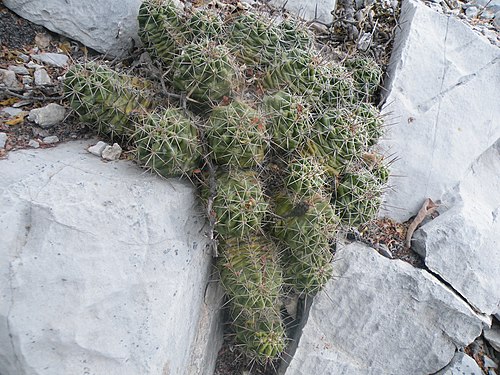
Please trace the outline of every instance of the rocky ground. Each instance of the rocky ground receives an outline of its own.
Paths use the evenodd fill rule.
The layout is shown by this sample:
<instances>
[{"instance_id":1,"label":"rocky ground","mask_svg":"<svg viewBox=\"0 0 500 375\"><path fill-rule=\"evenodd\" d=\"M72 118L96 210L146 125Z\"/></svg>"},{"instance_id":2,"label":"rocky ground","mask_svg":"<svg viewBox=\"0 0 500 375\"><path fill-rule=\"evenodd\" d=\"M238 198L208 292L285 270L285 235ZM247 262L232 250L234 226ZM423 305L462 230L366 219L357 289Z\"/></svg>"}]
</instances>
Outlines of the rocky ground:
<instances>
[{"instance_id":1,"label":"rocky ground","mask_svg":"<svg viewBox=\"0 0 500 375\"><path fill-rule=\"evenodd\" d=\"M89 139L96 135L90 127L75 120L67 109L61 79L71 61L97 57L98 55L75 42L50 32L18 17L0 4L0 127L0 158L7 158L10 151L26 148L51 148L62 142L74 139ZM400 10L398 1L357 1L339 0L339 6L334 16L333 24L326 25L320 22L313 23L312 27L318 32L320 40L340 58L358 51L371 55L383 66L388 65ZM400 259L420 268L426 267L421 257L404 245L411 220L401 223L388 219L381 219L347 234L347 238L371 245L386 258ZM467 23L478 33L487 37L491 44L500 46L499 28L500 4L494 1L474 0L461 2L457 0L426 1L429 7L442 13L452 15ZM278 364L271 364L265 367L247 363L238 353L231 341L227 340L221 349L215 375L243 374L248 375L273 375ZM465 352L473 357L486 373L494 374L494 368L485 363L485 357L494 361L494 350L483 340L479 340L468 347ZM128 61L127 65L132 66L134 61ZM120 157L127 157L126 153Z\"/></svg>"}]
</instances>

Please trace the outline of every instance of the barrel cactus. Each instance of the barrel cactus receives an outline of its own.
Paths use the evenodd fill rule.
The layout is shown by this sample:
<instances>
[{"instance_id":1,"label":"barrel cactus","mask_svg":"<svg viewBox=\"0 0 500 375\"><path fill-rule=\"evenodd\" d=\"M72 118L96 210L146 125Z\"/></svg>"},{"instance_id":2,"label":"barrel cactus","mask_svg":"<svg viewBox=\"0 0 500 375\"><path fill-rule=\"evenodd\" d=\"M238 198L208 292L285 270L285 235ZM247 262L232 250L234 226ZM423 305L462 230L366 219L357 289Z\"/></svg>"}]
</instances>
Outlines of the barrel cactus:
<instances>
[{"instance_id":1,"label":"barrel cactus","mask_svg":"<svg viewBox=\"0 0 500 375\"><path fill-rule=\"evenodd\" d=\"M140 6L138 15L139 31L139 35L148 52L165 66L169 67L181 46L186 43L185 37L182 30L183 26L183 21L180 15L180 11L172 0L144 0Z\"/></svg>"},{"instance_id":2,"label":"barrel cactus","mask_svg":"<svg viewBox=\"0 0 500 375\"><path fill-rule=\"evenodd\" d=\"M273 242L260 235L253 235L241 238L233 238L222 242L221 256L217 263L222 283L229 298L230 311L235 320L234 327L237 344L242 345L243 351L252 358L264 363L277 357L285 349L285 332L280 316L281 296L283 284L282 271L280 265L278 249Z\"/></svg>"},{"instance_id":3,"label":"barrel cactus","mask_svg":"<svg viewBox=\"0 0 500 375\"><path fill-rule=\"evenodd\" d=\"M299 202L315 196L320 196L324 194L324 190L327 183L327 173L323 164L318 159L313 156L298 154L288 160L285 181L286 186L295 201Z\"/></svg>"},{"instance_id":4,"label":"barrel cactus","mask_svg":"<svg viewBox=\"0 0 500 375\"><path fill-rule=\"evenodd\" d=\"M358 95L360 100L364 100L368 99L374 95L376 91L380 86L382 78L382 70L378 64L370 57L355 57L349 59L344 62L344 65L349 68L352 72L355 83L358 90Z\"/></svg>"},{"instance_id":5,"label":"barrel cactus","mask_svg":"<svg viewBox=\"0 0 500 375\"><path fill-rule=\"evenodd\" d=\"M184 36L189 42L193 42L207 40L216 40L221 39L224 34L224 23L219 13L214 10L206 8L198 9L194 8L188 16L183 29L185 30Z\"/></svg>"},{"instance_id":6,"label":"barrel cactus","mask_svg":"<svg viewBox=\"0 0 500 375\"><path fill-rule=\"evenodd\" d=\"M187 118L178 108L169 108L163 109L159 108L154 112L142 115L138 119L136 123L136 131L133 138L136 146L136 153L139 162L149 169L164 177L168 177L185 175L189 175L200 166L201 150L199 143L197 128L191 119Z\"/></svg>"},{"instance_id":7,"label":"barrel cactus","mask_svg":"<svg viewBox=\"0 0 500 375\"><path fill-rule=\"evenodd\" d=\"M196 2L181 9L175 0L144 0L139 10L139 34L154 63L162 70L162 77L152 77L155 83L120 73L98 64L76 65L67 72L65 84L70 104L81 120L97 124L99 132L126 140L136 147L137 162L165 177L186 176L200 182L202 199L207 203L210 225L220 246L217 265L228 300L236 346L253 361L267 363L280 357L288 341L283 319L282 292L293 290L301 295L314 294L321 290L332 276L332 248L340 229L365 222L376 215L388 176L388 165L373 147L383 132L382 120L377 108L369 103L381 80L380 68L368 59L350 59L341 64L319 49L308 27L292 18L272 19L251 8L245 10L226 2L212 2L206 7L198 7ZM197 112L199 118L189 113L186 108ZM160 81L164 92L157 92Z\"/></svg>"},{"instance_id":8,"label":"barrel cactus","mask_svg":"<svg viewBox=\"0 0 500 375\"><path fill-rule=\"evenodd\" d=\"M273 21L267 17L258 13L252 12L243 12L233 19L228 29L228 41L232 51L239 61L249 66L264 66L268 65L275 60L279 47L281 37L278 29Z\"/></svg>"},{"instance_id":9,"label":"barrel cactus","mask_svg":"<svg viewBox=\"0 0 500 375\"><path fill-rule=\"evenodd\" d=\"M313 127L313 119L311 106L305 98L282 91L278 91L277 93L264 97L263 104L269 118L272 141L277 149L287 151L291 151L304 144L310 135Z\"/></svg>"},{"instance_id":10,"label":"barrel cactus","mask_svg":"<svg viewBox=\"0 0 500 375\"><path fill-rule=\"evenodd\" d=\"M334 204L336 212L344 224L350 226L358 226L374 219L380 207L382 199L381 198L384 188L384 182L378 175L366 170L361 170L354 172L345 174L339 181L335 189Z\"/></svg>"},{"instance_id":11,"label":"barrel cactus","mask_svg":"<svg viewBox=\"0 0 500 375\"><path fill-rule=\"evenodd\" d=\"M221 171L217 173L217 192L213 204L213 210L216 220L215 229L219 235L226 239L232 237L240 238L246 235L257 232L261 229L262 222L268 210L268 204L265 199L260 182L255 172L233 169L227 171ZM209 192L206 187L203 196L208 197Z\"/></svg>"},{"instance_id":12,"label":"barrel cactus","mask_svg":"<svg viewBox=\"0 0 500 375\"><path fill-rule=\"evenodd\" d=\"M173 67L173 84L176 89L185 93L201 105L210 106L219 101L225 96L230 95L231 91L237 84L237 71L232 58L228 49L224 46L208 40L197 43L191 43L185 46L179 54L174 58Z\"/></svg>"},{"instance_id":13,"label":"barrel cactus","mask_svg":"<svg viewBox=\"0 0 500 375\"><path fill-rule=\"evenodd\" d=\"M209 119L206 134L212 157L217 164L228 165L240 168L250 168L262 164L265 156L268 142L265 119L260 113L242 101L236 100L227 105L223 104L213 109Z\"/></svg>"},{"instance_id":14,"label":"barrel cactus","mask_svg":"<svg viewBox=\"0 0 500 375\"><path fill-rule=\"evenodd\" d=\"M97 125L97 129L100 134L111 136L111 138L129 136L134 130L131 114L144 111L153 106L154 101L151 83L138 78L119 73L101 64L90 62L85 64L76 64L71 67L66 74L64 83L66 92L71 106L81 121Z\"/></svg>"},{"instance_id":15,"label":"barrel cactus","mask_svg":"<svg viewBox=\"0 0 500 375\"><path fill-rule=\"evenodd\" d=\"M339 221L328 199L320 196L315 196L296 204L289 196L281 196L275 202L275 213L278 217L273 229L275 236L286 246L284 269L287 281L300 293L311 293L316 292L322 288L331 275L331 264L330 242L335 236Z\"/></svg>"}]
</instances>

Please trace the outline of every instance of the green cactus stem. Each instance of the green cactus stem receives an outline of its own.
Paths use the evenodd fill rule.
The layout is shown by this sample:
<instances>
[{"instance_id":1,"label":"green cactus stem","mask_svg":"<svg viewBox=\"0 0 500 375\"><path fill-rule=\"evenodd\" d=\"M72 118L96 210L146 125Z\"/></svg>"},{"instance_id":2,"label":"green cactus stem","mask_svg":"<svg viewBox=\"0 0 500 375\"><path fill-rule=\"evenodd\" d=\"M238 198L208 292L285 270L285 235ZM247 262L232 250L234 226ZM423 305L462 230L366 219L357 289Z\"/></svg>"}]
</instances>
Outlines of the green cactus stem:
<instances>
[{"instance_id":1,"label":"green cactus stem","mask_svg":"<svg viewBox=\"0 0 500 375\"><path fill-rule=\"evenodd\" d=\"M217 164L226 165L242 168L251 168L261 164L264 160L265 155L268 142L268 137L266 129L265 119L260 113L241 101L236 100L227 105L220 105L212 110L208 123L206 134L212 157Z\"/></svg>"},{"instance_id":2,"label":"green cactus stem","mask_svg":"<svg viewBox=\"0 0 500 375\"><path fill-rule=\"evenodd\" d=\"M134 135L137 157L140 163L149 169L164 177L168 177L185 175L189 175L199 166L201 155L201 150L198 139L197 128L192 120L184 116L180 109L172 108L158 109L155 112L140 116L136 126L137 129Z\"/></svg>"}]
</instances>

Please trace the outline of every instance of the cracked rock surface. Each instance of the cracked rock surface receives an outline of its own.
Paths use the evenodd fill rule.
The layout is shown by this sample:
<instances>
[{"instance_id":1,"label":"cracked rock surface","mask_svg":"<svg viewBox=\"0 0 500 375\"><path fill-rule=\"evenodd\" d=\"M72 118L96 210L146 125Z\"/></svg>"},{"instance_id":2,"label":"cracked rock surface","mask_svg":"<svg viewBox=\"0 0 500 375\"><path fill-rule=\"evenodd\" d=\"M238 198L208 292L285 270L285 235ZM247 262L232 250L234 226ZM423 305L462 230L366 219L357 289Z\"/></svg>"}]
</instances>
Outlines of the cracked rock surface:
<instances>
[{"instance_id":1,"label":"cracked rock surface","mask_svg":"<svg viewBox=\"0 0 500 375\"><path fill-rule=\"evenodd\" d=\"M500 313L500 245L499 241L500 227L500 138L472 164L464 175L462 181L454 187L444 199L440 216L426 224L416 233L414 247L424 258L427 267L446 281L472 305L484 314L492 315Z\"/></svg>"},{"instance_id":2,"label":"cracked rock surface","mask_svg":"<svg viewBox=\"0 0 500 375\"><path fill-rule=\"evenodd\" d=\"M315 297L294 356L285 375L308 375L312 374L337 375L429 374L434 373L447 365L454 356L457 348L465 347L482 333L483 323L490 324L489 320L475 313L467 303L428 272L413 267L399 260L390 260L380 255L373 249L359 243L353 243L338 251L334 259L335 275L324 290Z\"/></svg>"},{"instance_id":3,"label":"cracked rock surface","mask_svg":"<svg viewBox=\"0 0 500 375\"><path fill-rule=\"evenodd\" d=\"M387 139L382 143L389 153L394 153L399 159L391 167L393 176L388 183L393 187L386 195L386 207L382 214L403 222L416 213L426 197L437 201L459 182L471 164L500 137L500 107L498 103L498 88L500 84L500 49L490 44L486 38L478 35L465 24L451 15L440 14L413 0L404 0L401 8L400 29L396 37L388 73L391 80L385 85L388 92L384 108L389 123L395 123L388 128Z\"/></svg>"},{"instance_id":4,"label":"cracked rock surface","mask_svg":"<svg viewBox=\"0 0 500 375\"><path fill-rule=\"evenodd\" d=\"M130 162L121 161L106 163L88 153L86 142L71 142L51 149L10 152L8 160L0 160L0 232L2 236L0 256L0 373L4 375L131 374L212 374L220 341L217 328L219 294L206 289L210 271L211 257L205 245L203 213L198 212L193 189L190 185L145 174Z\"/></svg>"}]
</instances>

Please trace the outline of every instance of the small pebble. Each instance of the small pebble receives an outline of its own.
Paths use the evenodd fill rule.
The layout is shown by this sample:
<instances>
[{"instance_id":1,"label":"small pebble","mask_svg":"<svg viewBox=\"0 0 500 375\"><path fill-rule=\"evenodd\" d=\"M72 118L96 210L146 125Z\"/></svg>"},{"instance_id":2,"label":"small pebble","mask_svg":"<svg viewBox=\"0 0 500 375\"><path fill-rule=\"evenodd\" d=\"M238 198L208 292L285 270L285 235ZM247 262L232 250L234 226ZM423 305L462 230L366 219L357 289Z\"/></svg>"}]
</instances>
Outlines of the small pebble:
<instances>
[{"instance_id":1,"label":"small pebble","mask_svg":"<svg viewBox=\"0 0 500 375\"><path fill-rule=\"evenodd\" d=\"M32 59L38 62L44 63L48 65L57 67L61 67L61 68L66 66L68 62L69 57L63 54L53 53L40 53L42 54L32 55Z\"/></svg>"},{"instance_id":2,"label":"small pebble","mask_svg":"<svg viewBox=\"0 0 500 375\"><path fill-rule=\"evenodd\" d=\"M494 369L498 368L498 366L492 359L485 355L483 356L484 366L485 367L490 368L494 368Z\"/></svg>"},{"instance_id":3,"label":"small pebble","mask_svg":"<svg viewBox=\"0 0 500 375\"><path fill-rule=\"evenodd\" d=\"M38 125L44 129L49 128L63 121L65 117L66 113L66 109L62 106L54 103L50 103L44 107L36 109L31 110L28 117L29 120L34 122Z\"/></svg>"},{"instance_id":4,"label":"small pebble","mask_svg":"<svg viewBox=\"0 0 500 375\"><path fill-rule=\"evenodd\" d=\"M39 69L43 68L43 66L35 63L32 61L31 61L27 63L26 66L31 69Z\"/></svg>"},{"instance_id":5,"label":"small pebble","mask_svg":"<svg viewBox=\"0 0 500 375\"><path fill-rule=\"evenodd\" d=\"M392 259L393 259L393 255L389 248L384 244L379 244L378 248L377 249L380 254L387 258Z\"/></svg>"},{"instance_id":6,"label":"small pebble","mask_svg":"<svg viewBox=\"0 0 500 375\"><path fill-rule=\"evenodd\" d=\"M106 143L102 141L99 141L98 143L92 146L91 146L86 150L92 154L101 157L103 150L107 147L109 147L110 146Z\"/></svg>"},{"instance_id":7,"label":"small pebble","mask_svg":"<svg viewBox=\"0 0 500 375\"><path fill-rule=\"evenodd\" d=\"M7 141L7 134L3 132L0 132L0 149L3 149L4 148Z\"/></svg>"},{"instance_id":8,"label":"small pebble","mask_svg":"<svg viewBox=\"0 0 500 375\"><path fill-rule=\"evenodd\" d=\"M29 75L29 72L27 68L23 66L19 65L19 66L14 65L10 65L9 67L8 65L8 70L12 71L16 74L23 75Z\"/></svg>"},{"instance_id":9,"label":"small pebble","mask_svg":"<svg viewBox=\"0 0 500 375\"><path fill-rule=\"evenodd\" d=\"M31 76L27 75L22 77L22 81L24 85L31 85L33 82L33 78Z\"/></svg>"},{"instance_id":10,"label":"small pebble","mask_svg":"<svg viewBox=\"0 0 500 375\"><path fill-rule=\"evenodd\" d=\"M500 32L500 11L496 13L494 18L493 20L493 24Z\"/></svg>"},{"instance_id":11,"label":"small pebble","mask_svg":"<svg viewBox=\"0 0 500 375\"><path fill-rule=\"evenodd\" d=\"M50 134L49 130L45 129L42 129L38 127L32 127L32 132L34 137L35 136L37 138L41 138L48 137Z\"/></svg>"},{"instance_id":12,"label":"small pebble","mask_svg":"<svg viewBox=\"0 0 500 375\"><path fill-rule=\"evenodd\" d=\"M0 111L6 114L10 117L14 117L20 115L23 111L20 109L15 108L11 107L5 107Z\"/></svg>"},{"instance_id":13,"label":"small pebble","mask_svg":"<svg viewBox=\"0 0 500 375\"><path fill-rule=\"evenodd\" d=\"M40 146L39 142L38 142L34 140L30 140L28 144L28 146L32 147L33 148L39 148Z\"/></svg>"},{"instance_id":14,"label":"small pebble","mask_svg":"<svg viewBox=\"0 0 500 375\"><path fill-rule=\"evenodd\" d=\"M35 70L34 75L35 84L39 86L47 85L52 83L51 79L46 70L42 68L40 69Z\"/></svg>"},{"instance_id":15,"label":"small pebble","mask_svg":"<svg viewBox=\"0 0 500 375\"><path fill-rule=\"evenodd\" d=\"M109 145L104 148L101 155L103 159L111 161L118 160L122 152L122 148L116 143L114 143L113 146L109 146Z\"/></svg>"},{"instance_id":16,"label":"small pebble","mask_svg":"<svg viewBox=\"0 0 500 375\"><path fill-rule=\"evenodd\" d=\"M480 10L476 7L473 6L469 7L465 10L465 12L466 16L470 18L476 17L478 15L479 11Z\"/></svg>"},{"instance_id":17,"label":"small pebble","mask_svg":"<svg viewBox=\"0 0 500 375\"><path fill-rule=\"evenodd\" d=\"M484 10L480 15L481 18L486 20L490 20L495 18L495 13L489 10Z\"/></svg>"},{"instance_id":18,"label":"small pebble","mask_svg":"<svg viewBox=\"0 0 500 375\"><path fill-rule=\"evenodd\" d=\"M21 59L22 60L26 63L30 61L30 57L27 55L22 53L17 56L17 57Z\"/></svg>"},{"instance_id":19,"label":"small pebble","mask_svg":"<svg viewBox=\"0 0 500 375\"><path fill-rule=\"evenodd\" d=\"M17 80L16 75L13 71L4 69L0 69L0 83L9 88L19 88L20 84Z\"/></svg>"},{"instance_id":20,"label":"small pebble","mask_svg":"<svg viewBox=\"0 0 500 375\"><path fill-rule=\"evenodd\" d=\"M44 137L42 141L46 144L52 144L57 143L59 142L59 138L56 136L47 136L49 137Z\"/></svg>"}]
</instances>

